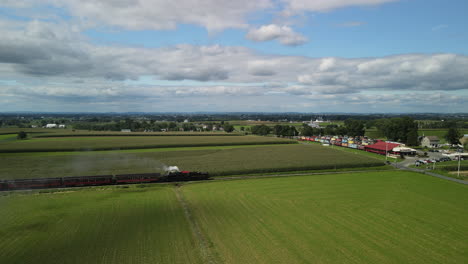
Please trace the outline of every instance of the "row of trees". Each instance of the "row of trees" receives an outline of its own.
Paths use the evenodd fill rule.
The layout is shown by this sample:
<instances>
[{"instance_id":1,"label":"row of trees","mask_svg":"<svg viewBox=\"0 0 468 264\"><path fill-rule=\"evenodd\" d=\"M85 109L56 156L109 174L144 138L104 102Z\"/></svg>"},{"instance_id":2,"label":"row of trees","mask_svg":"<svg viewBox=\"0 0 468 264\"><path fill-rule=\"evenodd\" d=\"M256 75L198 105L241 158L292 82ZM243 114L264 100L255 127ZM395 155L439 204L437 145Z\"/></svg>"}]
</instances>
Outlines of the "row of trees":
<instances>
[{"instance_id":1,"label":"row of trees","mask_svg":"<svg viewBox=\"0 0 468 264\"><path fill-rule=\"evenodd\" d=\"M302 127L299 132L295 126L285 125L276 125L272 128L268 126L264 125L259 125L251 127L251 133L259 135L266 135L272 133L278 136L289 137L301 135L306 136L331 135L346 135L355 137L358 136L364 136L365 132L365 125L364 121L358 120L346 120L344 126L333 125L329 125L324 128L314 128L304 123Z\"/></svg>"},{"instance_id":2,"label":"row of trees","mask_svg":"<svg viewBox=\"0 0 468 264\"><path fill-rule=\"evenodd\" d=\"M383 136L392 141L396 141L404 143L410 146L415 146L419 145L418 134L418 125L415 120L409 117L403 117L399 118L382 119L376 120L375 124L377 128Z\"/></svg>"},{"instance_id":3,"label":"row of trees","mask_svg":"<svg viewBox=\"0 0 468 264\"><path fill-rule=\"evenodd\" d=\"M234 127L228 123L223 121L220 123L208 123L205 127L189 122L178 123L174 122L157 122L154 120L135 120L129 118L116 122L103 123L83 122L78 122L72 125L74 129L90 130L99 131L119 131L123 129L130 129L133 131L160 131L164 130L169 131L178 131L182 129L184 131L213 131L213 128L223 128L224 131L229 132L234 132Z\"/></svg>"}]
</instances>

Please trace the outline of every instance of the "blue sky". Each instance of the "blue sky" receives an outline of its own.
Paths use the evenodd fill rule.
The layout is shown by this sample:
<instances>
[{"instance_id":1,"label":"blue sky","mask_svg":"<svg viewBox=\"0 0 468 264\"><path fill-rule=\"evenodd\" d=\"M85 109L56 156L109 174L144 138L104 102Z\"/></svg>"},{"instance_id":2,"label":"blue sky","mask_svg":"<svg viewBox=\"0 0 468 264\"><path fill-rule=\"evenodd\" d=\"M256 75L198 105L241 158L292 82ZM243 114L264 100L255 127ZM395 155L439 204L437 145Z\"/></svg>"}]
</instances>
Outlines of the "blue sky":
<instances>
[{"instance_id":1,"label":"blue sky","mask_svg":"<svg viewBox=\"0 0 468 264\"><path fill-rule=\"evenodd\" d=\"M227 111L370 112L465 112L468 95L468 34L467 1L373 0L260 0L256 1L182 0L176 3L166 0L113 1L107 0L20 1L6 0L0 6L0 29L4 39L0 44L0 111L180 111Z\"/></svg>"}]
</instances>

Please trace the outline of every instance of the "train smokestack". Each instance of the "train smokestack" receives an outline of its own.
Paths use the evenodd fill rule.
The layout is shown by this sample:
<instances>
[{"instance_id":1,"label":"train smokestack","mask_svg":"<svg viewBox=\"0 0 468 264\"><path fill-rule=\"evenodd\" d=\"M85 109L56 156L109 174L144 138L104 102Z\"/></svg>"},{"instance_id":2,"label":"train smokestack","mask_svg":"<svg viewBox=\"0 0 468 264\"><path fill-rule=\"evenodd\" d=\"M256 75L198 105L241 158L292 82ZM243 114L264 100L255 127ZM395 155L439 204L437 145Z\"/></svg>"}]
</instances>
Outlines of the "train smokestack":
<instances>
[{"instance_id":1,"label":"train smokestack","mask_svg":"<svg viewBox=\"0 0 468 264\"><path fill-rule=\"evenodd\" d=\"M166 172L171 173L178 172L180 171L178 167L176 166L168 166L166 170Z\"/></svg>"}]
</instances>

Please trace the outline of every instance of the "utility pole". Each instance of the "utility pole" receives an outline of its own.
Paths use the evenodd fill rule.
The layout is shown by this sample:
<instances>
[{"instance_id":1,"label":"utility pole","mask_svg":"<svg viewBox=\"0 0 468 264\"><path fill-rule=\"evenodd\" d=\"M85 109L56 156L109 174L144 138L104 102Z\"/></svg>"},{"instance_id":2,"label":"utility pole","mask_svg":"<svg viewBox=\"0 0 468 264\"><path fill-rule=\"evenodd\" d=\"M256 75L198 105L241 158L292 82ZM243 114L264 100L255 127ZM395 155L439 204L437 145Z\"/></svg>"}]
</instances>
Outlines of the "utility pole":
<instances>
[{"instance_id":1,"label":"utility pole","mask_svg":"<svg viewBox=\"0 0 468 264\"><path fill-rule=\"evenodd\" d=\"M387 163L388 155L388 143L386 140L386 152L385 153L386 157L386 161Z\"/></svg>"},{"instance_id":2,"label":"utility pole","mask_svg":"<svg viewBox=\"0 0 468 264\"><path fill-rule=\"evenodd\" d=\"M457 178L460 178L460 170L461 156L459 152L458 159L458 167Z\"/></svg>"}]
</instances>

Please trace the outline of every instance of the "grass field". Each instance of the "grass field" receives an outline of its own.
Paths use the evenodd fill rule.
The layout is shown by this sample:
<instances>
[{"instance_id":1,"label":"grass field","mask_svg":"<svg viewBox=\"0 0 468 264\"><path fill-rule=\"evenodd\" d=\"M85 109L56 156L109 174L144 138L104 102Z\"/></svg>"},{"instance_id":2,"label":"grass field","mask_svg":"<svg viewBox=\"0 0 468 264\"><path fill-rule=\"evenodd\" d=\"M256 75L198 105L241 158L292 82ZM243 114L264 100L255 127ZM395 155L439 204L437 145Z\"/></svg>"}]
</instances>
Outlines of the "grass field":
<instances>
[{"instance_id":1,"label":"grass field","mask_svg":"<svg viewBox=\"0 0 468 264\"><path fill-rule=\"evenodd\" d=\"M123 137L100 136L96 137L60 137L36 138L25 140L9 142L0 142L0 152L10 153L14 152L69 151L111 150L118 149L158 148L167 147L207 146L240 145L284 144L297 143L292 140L271 137L249 136L231 136L227 137L223 136L169 136L165 137L161 136L153 137L143 136Z\"/></svg>"},{"instance_id":2,"label":"grass field","mask_svg":"<svg viewBox=\"0 0 468 264\"><path fill-rule=\"evenodd\" d=\"M0 134L0 142L4 141L8 141L15 140L17 136L17 134Z\"/></svg>"},{"instance_id":3,"label":"grass field","mask_svg":"<svg viewBox=\"0 0 468 264\"><path fill-rule=\"evenodd\" d=\"M124 151L68 153L32 153L0 154L0 178L6 179L19 178L34 178L91 175L137 173L160 171L164 165L175 165L184 170L199 171L206 171L213 175L226 175L269 172L311 170L379 166L384 165L382 161L365 156L336 150L318 145L287 144L287 145L252 146L244 147L216 147L199 149L195 148L183 150L172 149L164 151L146 152L134 152L128 153Z\"/></svg>"},{"instance_id":4,"label":"grass field","mask_svg":"<svg viewBox=\"0 0 468 264\"><path fill-rule=\"evenodd\" d=\"M107 263L111 264L140 263L202 263L198 249L182 209L171 186L158 186L147 188L137 188L133 186L127 189L116 188L100 189L96 188L62 193L15 195L0 198L0 263L49 263Z\"/></svg>"},{"instance_id":5,"label":"grass field","mask_svg":"<svg viewBox=\"0 0 468 264\"><path fill-rule=\"evenodd\" d=\"M221 263L423 263L466 263L468 259L468 191L467 186L416 173L390 171L344 174L303 176L224 181L202 182L176 187L172 185L153 185L141 189L139 185L114 187L95 187L48 193L0 193L0 263L169 263L208 263L201 253L206 251ZM192 232L194 224L199 227L200 234ZM185 203L176 197L178 192Z\"/></svg>"},{"instance_id":6,"label":"grass field","mask_svg":"<svg viewBox=\"0 0 468 264\"><path fill-rule=\"evenodd\" d=\"M341 175L327 175L245 180L185 185L182 189L195 218L213 246L212 251L222 259L221 263L423 263L468 263L468 190L466 186L419 174L407 172L381 172L379 173L357 173Z\"/></svg>"}]
</instances>

